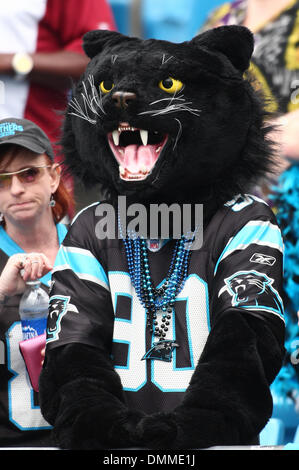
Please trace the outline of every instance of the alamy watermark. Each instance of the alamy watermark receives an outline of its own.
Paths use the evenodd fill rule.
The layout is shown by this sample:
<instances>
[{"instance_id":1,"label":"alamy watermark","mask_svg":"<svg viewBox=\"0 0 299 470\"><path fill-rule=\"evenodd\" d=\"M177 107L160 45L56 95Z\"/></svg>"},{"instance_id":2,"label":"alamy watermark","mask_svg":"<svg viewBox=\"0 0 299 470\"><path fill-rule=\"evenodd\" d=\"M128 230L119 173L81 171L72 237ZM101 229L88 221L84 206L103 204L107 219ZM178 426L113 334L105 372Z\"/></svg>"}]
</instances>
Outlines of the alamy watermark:
<instances>
[{"instance_id":1,"label":"alamy watermark","mask_svg":"<svg viewBox=\"0 0 299 470\"><path fill-rule=\"evenodd\" d=\"M189 249L192 250L200 249L203 241L203 204L181 204L175 203L168 205L164 203L158 204L151 204L147 207L140 203L127 204L126 196L119 196L118 201L117 208L108 203L99 204L96 208L95 215L100 218L95 227L95 232L98 239L122 239L128 237L137 237L145 239L157 239L166 240L170 238L179 239L184 235L189 244Z\"/></svg>"}]
</instances>

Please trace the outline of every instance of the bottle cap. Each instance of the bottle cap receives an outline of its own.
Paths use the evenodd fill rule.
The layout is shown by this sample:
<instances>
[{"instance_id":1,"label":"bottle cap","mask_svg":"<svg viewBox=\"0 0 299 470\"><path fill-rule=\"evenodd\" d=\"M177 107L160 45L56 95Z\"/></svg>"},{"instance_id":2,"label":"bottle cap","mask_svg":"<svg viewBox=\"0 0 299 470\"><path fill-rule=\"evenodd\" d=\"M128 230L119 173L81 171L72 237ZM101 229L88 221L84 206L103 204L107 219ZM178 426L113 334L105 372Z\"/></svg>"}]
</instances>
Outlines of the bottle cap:
<instances>
[{"instance_id":1,"label":"bottle cap","mask_svg":"<svg viewBox=\"0 0 299 470\"><path fill-rule=\"evenodd\" d=\"M36 280L34 281L28 281L27 280L26 285L31 286L36 286L41 284L41 281L40 280Z\"/></svg>"}]
</instances>

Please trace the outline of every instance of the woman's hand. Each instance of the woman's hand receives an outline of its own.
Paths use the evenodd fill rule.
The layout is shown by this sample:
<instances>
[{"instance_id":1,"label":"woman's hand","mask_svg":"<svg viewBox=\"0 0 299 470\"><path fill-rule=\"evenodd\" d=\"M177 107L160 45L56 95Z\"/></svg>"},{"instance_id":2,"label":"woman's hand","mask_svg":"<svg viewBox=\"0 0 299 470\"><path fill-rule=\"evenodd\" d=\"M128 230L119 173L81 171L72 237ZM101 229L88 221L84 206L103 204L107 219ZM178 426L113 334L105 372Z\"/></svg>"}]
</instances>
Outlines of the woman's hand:
<instances>
[{"instance_id":1,"label":"woman's hand","mask_svg":"<svg viewBox=\"0 0 299 470\"><path fill-rule=\"evenodd\" d=\"M11 256L7 262L0 276L0 299L6 296L12 296L21 293L25 290L25 283L28 281L32 281L40 278L49 272L53 267L47 257L41 253L26 253L22 254L16 254Z\"/></svg>"}]
</instances>

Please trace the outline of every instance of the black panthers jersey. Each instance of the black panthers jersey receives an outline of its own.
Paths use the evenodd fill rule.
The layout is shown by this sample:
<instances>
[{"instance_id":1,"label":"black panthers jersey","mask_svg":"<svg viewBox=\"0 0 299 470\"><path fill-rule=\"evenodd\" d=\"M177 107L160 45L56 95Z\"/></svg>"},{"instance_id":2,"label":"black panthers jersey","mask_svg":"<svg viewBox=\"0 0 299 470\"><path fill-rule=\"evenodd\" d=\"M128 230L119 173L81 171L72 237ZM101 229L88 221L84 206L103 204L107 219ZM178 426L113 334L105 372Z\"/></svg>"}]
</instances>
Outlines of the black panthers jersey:
<instances>
[{"instance_id":1,"label":"black panthers jersey","mask_svg":"<svg viewBox=\"0 0 299 470\"><path fill-rule=\"evenodd\" d=\"M98 203L88 207L76 217L59 251L53 273L47 336L47 349L71 343L83 343L96 348L105 346L110 351L114 366L121 379L128 405L148 413L172 409L182 398L204 348L210 331L218 316L227 310L234 308L245 315L254 315L283 328L283 304L281 299L283 254L283 241L274 215L267 204L253 196L247 195L227 202L211 219L204 231L202 246L198 249L192 250L185 284L177 296L165 340L169 341L168 360L158 355L154 344L157 340L146 326L146 313L131 282L123 240L117 238L101 239L97 236L97 225L100 219L97 213ZM163 284L171 262L175 240L169 240L158 250L148 250L151 275L155 286Z\"/></svg>"}]
</instances>

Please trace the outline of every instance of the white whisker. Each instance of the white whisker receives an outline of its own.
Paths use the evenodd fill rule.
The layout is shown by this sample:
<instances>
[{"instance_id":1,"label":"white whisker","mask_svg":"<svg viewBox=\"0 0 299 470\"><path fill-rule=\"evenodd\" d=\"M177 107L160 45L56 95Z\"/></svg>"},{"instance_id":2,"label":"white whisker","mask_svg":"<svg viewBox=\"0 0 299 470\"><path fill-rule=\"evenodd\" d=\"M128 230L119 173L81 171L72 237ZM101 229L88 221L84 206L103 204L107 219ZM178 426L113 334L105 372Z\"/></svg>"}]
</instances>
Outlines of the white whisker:
<instances>
[{"instance_id":1,"label":"white whisker","mask_svg":"<svg viewBox=\"0 0 299 470\"><path fill-rule=\"evenodd\" d=\"M79 104L77 100L78 99L74 99L69 102L69 106L74 109L75 112L71 112L68 114L70 114L85 120L91 123L91 124L95 124L97 122L91 118L90 117L87 113L85 114L83 110Z\"/></svg>"},{"instance_id":2,"label":"white whisker","mask_svg":"<svg viewBox=\"0 0 299 470\"><path fill-rule=\"evenodd\" d=\"M169 56L166 60L166 54L163 54L162 61L162 65L163 65L169 61L169 60L173 59L173 56Z\"/></svg>"},{"instance_id":3,"label":"white whisker","mask_svg":"<svg viewBox=\"0 0 299 470\"><path fill-rule=\"evenodd\" d=\"M96 124L96 121L91 119L92 118L87 117L83 115L80 115L76 113L70 112L71 113L67 113L69 114L80 118L87 121L92 124Z\"/></svg>"},{"instance_id":4,"label":"white whisker","mask_svg":"<svg viewBox=\"0 0 299 470\"><path fill-rule=\"evenodd\" d=\"M150 115L155 116L177 112L184 111L189 112L194 115L198 117L200 116L201 110L190 108L188 105L193 103L186 103L169 105L166 107L162 109L158 109L150 110L139 113L139 115Z\"/></svg>"},{"instance_id":5,"label":"white whisker","mask_svg":"<svg viewBox=\"0 0 299 470\"><path fill-rule=\"evenodd\" d=\"M148 115L157 116L174 112L181 111L186 111L196 116L200 116L201 110L196 109L189 106L192 105L192 102L188 102L182 97L185 95L178 95L174 94L173 96L169 97L162 98L149 103L149 106L153 106L159 103L167 102L167 106L161 109L156 109L145 111L138 114L141 115Z\"/></svg>"},{"instance_id":6,"label":"white whisker","mask_svg":"<svg viewBox=\"0 0 299 470\"><path fill-rule=\"evenodd\" d=\"M94 77L91 75L90 74L88 79L90 84L90 85L92 93L92 100L90 101L94 101L98 107L99 107L102 112L102 113L106 114L106 112L104 110L102 102L102 95L100 91L100 100L95 86L94 83Z\"/></svg>"},{"instance_id":7,"label":"white whisker","mask_svg":"<svg viewBox=\"0 0 299 470\"><path fill-rule=\"evenodd\" d=\"M171 103L174 99L177 100L181 101L185 101L185 99L181 98L177 98L171 97L173 98L165 98L158 100L155 101L150 103L149 106L152 106L158 103L165 101L169 101Z\"/></svg>"},{"instance_id":8,"label":"white whisker","mask_svg":"<svg viewBox=\"0 0 299 470\"><path fill-rule=\"evenodd\" d=\"M173 147L173 151L175 149L178 141L182 134L182 127L181 123L179 119L176 118L174 119L178 122L179 126L178 132L176 138L175 143Z\"/></svg>"},{"instance_id":9,"label":"white whisker","mask_svg":"<svg viewBox=\"0 0 299 470\"><path fill-rule=\"evenodd\" d=\"M69 103L69 107L70 105L71 107L79 112L80 112L81 108L76 98L72 99Z\"/></svg>"},{"instance_id":10,"label":"white whisker","mask_svg":"<svg viewBox=\"0 0 299 470\"><path fill-rule=\"evenodd\" d=\"M88 78L88 83L82 81L83 91L81 94L82 99L80 104L77 98L70 100L69 105L75 112L68 113L85 120L92 124L96 124L96 120L90 116L90 112L101 118L101 114L97 111L100 110L102 114L106 114L103 108L102 99L101 97L99 98L96 88L94 84L94 78L91 74ZM89 85L91 93L88 93L87 85Z\"/></svg>"},{"instance_id":11,"label":"white whisker","mask_svg":"<svg viewBox=\"0 0 299 470\"><path fill-rule=\"evenodd\" d=\"M88 109L94 113L95 114L99 116L98 112L97 111L93 105L93 100L87 92L86 86L84 82L83 81L84 93L81 93L82 99L83 97L84 104L86 111L86 113L88 113Z\"/></svg>"}]
</instances>

